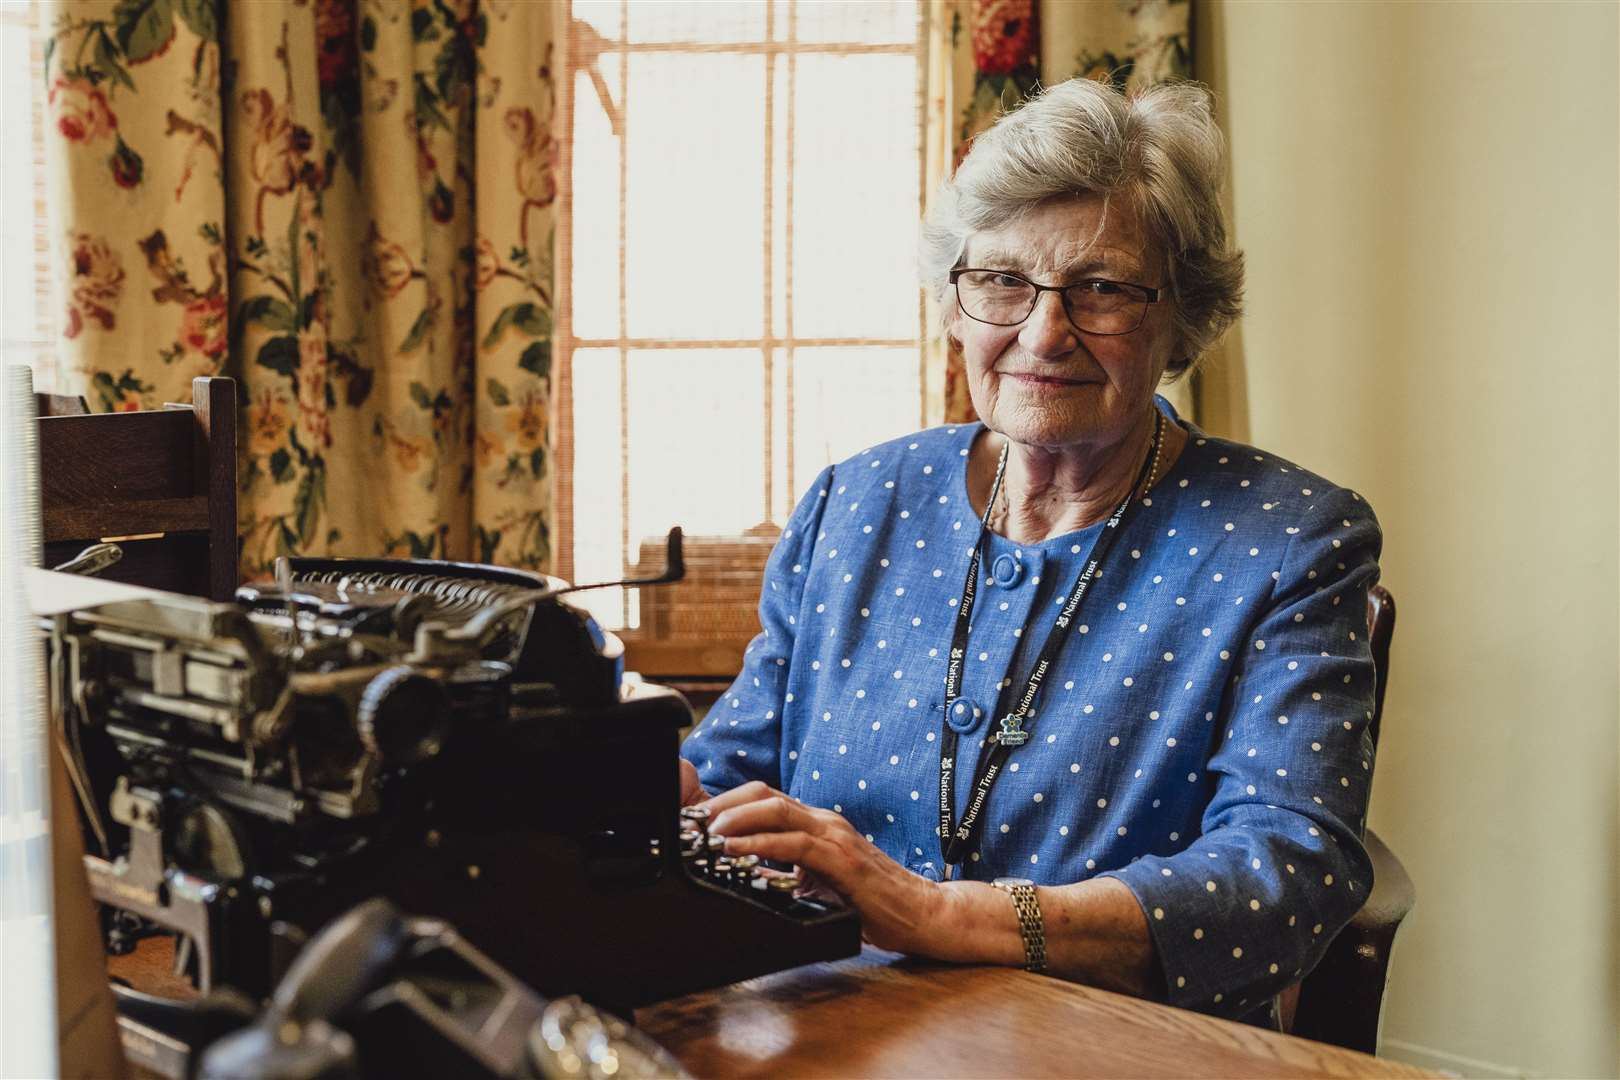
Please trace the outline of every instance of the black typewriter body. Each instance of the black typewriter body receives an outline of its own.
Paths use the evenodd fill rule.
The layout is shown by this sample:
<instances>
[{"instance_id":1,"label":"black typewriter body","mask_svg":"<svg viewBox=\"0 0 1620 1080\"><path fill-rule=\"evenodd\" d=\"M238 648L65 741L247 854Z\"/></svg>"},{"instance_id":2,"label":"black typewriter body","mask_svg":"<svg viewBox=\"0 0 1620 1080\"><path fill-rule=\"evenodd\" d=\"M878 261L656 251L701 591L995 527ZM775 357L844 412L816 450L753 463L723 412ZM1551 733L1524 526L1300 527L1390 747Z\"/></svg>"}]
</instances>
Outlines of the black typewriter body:
<instances>
[{"instance_id":1,"label":"black typewriter body","mask_svg":"<svg viewBox=\"0 0 1620 1080\"><path fill-rule=\"evenodd\" d=\"M177 934L177 960L201 990L227 985L261 998L277 983L304 943L337 916L368 898L384 897L406 912L440 918L543 996L574 994L619 1011L691 991L858 951L859 929L854 913L771 886L767 869L745 871L708 849L679 813L678 740L692 713L679 693L623 674L623 644L559 595L556 579L498 568L436 561L293 560L278 586L244 586L233 605L180 597L111 603L57 617L51 628L54 681L72 773L85 811L89 874L114 952L153 932Z\"/></svg>"}]
</instances>

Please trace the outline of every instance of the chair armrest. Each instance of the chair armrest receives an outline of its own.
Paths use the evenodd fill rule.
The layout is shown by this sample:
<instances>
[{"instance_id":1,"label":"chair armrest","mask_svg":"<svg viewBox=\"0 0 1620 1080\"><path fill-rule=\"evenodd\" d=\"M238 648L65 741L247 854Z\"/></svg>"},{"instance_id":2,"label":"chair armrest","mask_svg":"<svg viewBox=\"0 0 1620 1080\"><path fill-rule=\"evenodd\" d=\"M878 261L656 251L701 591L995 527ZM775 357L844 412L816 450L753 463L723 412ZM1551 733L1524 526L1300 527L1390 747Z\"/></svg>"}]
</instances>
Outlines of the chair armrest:
<instances>
[{"instance_id":1,"label":"chair armrest","mask_svg":"<svg viewBox=\"0 0 1620 1080\"><path fill-rule=\"evenodd\" d=\"M1371 1054L1376 1052L1390 954L1398 928L1415 903L1415 888L1402 863L1374 833L1368 830L1364 844L1373 865L1374 885L1363 907L1333 941L1318 967L1303 980L1291 1029L1294 1034Z\"/></svg>"},{"instance_id":2,"label":"chair armrest","mask_svg":"<svg viewBox=\"0 0 1620 1080\"><path fill-rule=\"evenodd\" d=\"M1386 949L1400 923L1411 910L1415 902L1415 888L1402 863L1374 832L1370 830L1365 834L1364 845L1373 866L1374 880L1373 887L1364 906L1352 919L1349 928L1363 935L1387 934L1385 942Z\"/></svg>"}]
</instances>

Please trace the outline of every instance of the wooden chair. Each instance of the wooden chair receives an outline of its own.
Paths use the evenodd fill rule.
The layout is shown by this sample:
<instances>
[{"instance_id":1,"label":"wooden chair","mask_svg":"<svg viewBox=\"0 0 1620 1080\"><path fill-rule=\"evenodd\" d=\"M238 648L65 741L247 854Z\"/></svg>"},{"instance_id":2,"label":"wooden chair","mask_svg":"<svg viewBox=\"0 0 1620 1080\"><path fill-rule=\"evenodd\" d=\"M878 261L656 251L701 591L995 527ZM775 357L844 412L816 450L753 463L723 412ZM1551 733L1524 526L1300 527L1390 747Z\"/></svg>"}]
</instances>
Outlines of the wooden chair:
<instances>
[{"instance_id":1,"label":"wooden chair","mask_svg":"<svg viewBox=\"0 0 1620 1080\"><path fill-rule=\"evenodd\" d=\"M194 378L192 403L143 412L57 415L73 408L73 400L40 394L39 450L45 567L65 563L89 544L116 537L124 557L100 575L110 579L220 600L230 599L238 582L236 514L236 394L232 378Z\"/></svg>"},{"instance_id":2,"label":"wooden chair","mask_svg":"<svg viewBox=\"0 0 1620 1080\"><path fill-rule=\"evenodd\" d=\"M1290 1030L1293 1034L1372 1054L1376 1052L1382 1017L1382 998L1387 982L1389 958L1398 929L1415 902L1415 887L1399 860L1370 829L1364 840L1374 871L1374 885L1363 908L1333 941L1320 964L1300 984ZM1395 605L1391 594L1381 584L1368 591L1368 619L1370 643L1376 674L1375 707L1369 730L1376 750L1389 671L1389 650L1395 623Z\"/></svg>"}]
</instances>

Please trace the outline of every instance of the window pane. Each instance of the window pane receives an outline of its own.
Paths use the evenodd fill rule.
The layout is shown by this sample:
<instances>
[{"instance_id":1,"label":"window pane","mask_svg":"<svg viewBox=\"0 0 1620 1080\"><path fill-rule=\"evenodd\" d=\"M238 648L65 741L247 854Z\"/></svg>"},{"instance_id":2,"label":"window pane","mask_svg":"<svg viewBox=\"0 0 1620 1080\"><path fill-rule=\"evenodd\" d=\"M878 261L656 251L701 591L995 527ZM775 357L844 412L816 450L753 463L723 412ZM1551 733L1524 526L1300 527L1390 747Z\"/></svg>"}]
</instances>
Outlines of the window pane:
<instances>
[{"instance_id":1,"label":"window pane","mask_svg":"<svg viewBox=\"0 0 1620 1080\"><path fill-rule=\"evenodd\" d=\"M618 349L581 349L573 351L571 365L573 420L573 547L575 583L588 583L620 579L623 575L621 478L624 474L620 446L620 369ZM623 589L589 591L576 595L572 601L586 608L603 624L615 628L623 623Z\"/></svg>"},{"instance_id":2,"label":"window pane","mask_svg":"<svg viewBox=\"0 0 1620 1080\"><path fill-rule=\"evenodd\" d=\"M598 88L584 71L576 73L574 88L574 117L571 299L574 334L580 338L618 338L619 194L619 146ZM619 93L620 55L603 54L600 58L600 71L611 102Z\"/></svg>"},{"instance_id":3,"label":"window pane","mask_svg":"<svg viewBox=\"0 0 1620 1080\"><path fill-rule=\"evenodd\" d=\"M573 0L572 13L575 18L588 24L602 36L610 40L618 40L622 27L621 15L623 8L622 0Z\"/></svg>"},{"instance_id":4,"label":"window pane","mask_svg":"<svg viewBox=\"0 0 1620 1080\"><path fill-rule=\"evenodd\" d=\"M631 496L629 558L634 561L643 538L662 536L674 524L693 535L732 535L760 523L764 517L765 467L763 370L759 350L642 350L630 352L628 371L630 394L628 425Z\"/></svg>"},{"instance_id":5,"label":"window pane","mask_svg":"<svg viewBox=\"0 0 1620 1080\"><path fill-rule=\"evenodd\" d=\"M795 36L797 41L912 45L917 40L919 11L915 0L818 0L818 2L800 2L795 5L797 17Z\"/></svg>"},{"instance_id":6,"label":"window pane","mask_svg":"<svg viewBox=\"0 0 1620 1080\"><path fill-rule=\"evenodd\" d=\"M764 57L716 54L632 54L626 112L629 154L626 234L628 332L631 337L705 339L758 338L763 331ZM574 248L593 241L575 231Z\"/></svg>"},{"instance_id":7,"label":"window pane","mask_svg":"<svg viewBox=\"0 0 1620 1080\"><path fill-rule=\"evenodd\" d=\"M634 42L731 42L763 40L766 29L765 0L704 0L700 2L670 2L666 0L632 0L629 6L629 41Z\"/></svg>"},{"instance_id":8,"label":"window pane","mask_svg":"<svg viewBox=\"0 0 1620 1080\"><path fill-rule=\"evenodd\" d=\"M36 339L35 246L35 164L31 147L31 107L35 84L30 62L27 10L18 9L0 24L0 129L7 133L7 153L0 155L0 342L11 340L21 353L24 343ZM26 362L26 354L9 358Z\"/></svg>"},{"instance_id":9,"label":"window pane","mask_svg":"<svg viewBox=\"0 0 1620 1080\"><path fill-rule=\"evenodd\" d=\"M898 348L799 348L793 364L795 444L793 495L796 499L821 469L874 444L917 430L921 426L918 351L915 347Z\"/></svg>"},{"instance_id":10,"label":"window pane","mask_svg":"<svg viewBox=\"0 0 1620 1080\"><path fill-rule=\"evenodd\" d=\"M874 55L802 55L797 61L794 203L793 330L798 337L857 337L914 338L918 332L919 304L915 251L919 198L918 137L914 56Z\"/></svg>"}]
</instances>

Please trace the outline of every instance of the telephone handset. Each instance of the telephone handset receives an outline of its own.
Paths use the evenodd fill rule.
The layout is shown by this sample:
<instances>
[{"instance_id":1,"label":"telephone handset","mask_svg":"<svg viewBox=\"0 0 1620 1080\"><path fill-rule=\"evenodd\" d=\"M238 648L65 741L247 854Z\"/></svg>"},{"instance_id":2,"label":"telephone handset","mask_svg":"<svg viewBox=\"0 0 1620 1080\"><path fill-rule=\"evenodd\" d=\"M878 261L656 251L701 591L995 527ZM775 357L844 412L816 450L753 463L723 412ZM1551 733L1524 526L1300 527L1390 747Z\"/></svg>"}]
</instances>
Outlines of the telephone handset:
<instances>
[{"instance_id":1,"label":"telephone handset","mask_svg":"<svg viewBox=\"0 0 1620 1080\"><path fill-rule=\"evenodd\" d=\"M310 941L288 970L265 1011L251 1025L218 1039L204 1051L195 1074L201 1080L370 1080L374 1077L425 1076L489 1077L516 1080L631 1080L642 1077L686 1077L680 1065L653 1041L616 1018L574 998L543 1000L478 951L442 920L405 916L385 900L375 899L351 909Z\"/></svg>"}]
</instances>

